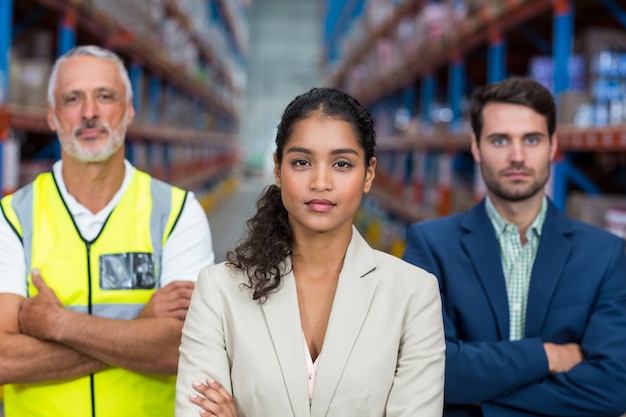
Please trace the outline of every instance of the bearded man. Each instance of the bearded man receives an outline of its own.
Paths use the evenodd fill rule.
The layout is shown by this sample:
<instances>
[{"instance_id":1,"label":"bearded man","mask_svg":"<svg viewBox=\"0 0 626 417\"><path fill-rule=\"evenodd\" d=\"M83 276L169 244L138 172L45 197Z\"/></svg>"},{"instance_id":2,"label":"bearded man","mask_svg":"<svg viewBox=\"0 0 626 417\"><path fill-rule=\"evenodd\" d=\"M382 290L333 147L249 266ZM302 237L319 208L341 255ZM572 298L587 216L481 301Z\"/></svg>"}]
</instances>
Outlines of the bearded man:
<instances>
[{"instance_id":1,"label":"bearded man","mask_svg":"<svg viewBox=\"0 0 626 417\"><path fill-rule=\"evenodd\" d=\"M471 151L479 167L487 190L485 198L467 212L410 226L404 259L433 273L439 280L446 338L445 417L532 417L542 416L615 417L626 411L626 264L624 240L598 228L569 218L559 212L546 194L551 164L558 147L555 102L549 90L531 79L512 78L479 88L472 97L471 106L472 137Z\"/></svg>"},{"instance_id":2,"label":"bearded man","mask_svg":"<svg viewBox=\"0 0 626 417\"><path fill-rule=\"evenodd\" d=\"M41 174L31 183L1 200L0 235L0 384L6 384L5 411L7 417L36 416L173 416L175 379L182 326L198 271L214 262L210 230L206 215L193 194L155 179L133 167L124 157L125 133L134 116L131 83L122 60L114 53L96 46L82 46L71 50L56 61L49 80L47 122L60 140L62 153L50 172Z\"/></svg>"}]
</instances>

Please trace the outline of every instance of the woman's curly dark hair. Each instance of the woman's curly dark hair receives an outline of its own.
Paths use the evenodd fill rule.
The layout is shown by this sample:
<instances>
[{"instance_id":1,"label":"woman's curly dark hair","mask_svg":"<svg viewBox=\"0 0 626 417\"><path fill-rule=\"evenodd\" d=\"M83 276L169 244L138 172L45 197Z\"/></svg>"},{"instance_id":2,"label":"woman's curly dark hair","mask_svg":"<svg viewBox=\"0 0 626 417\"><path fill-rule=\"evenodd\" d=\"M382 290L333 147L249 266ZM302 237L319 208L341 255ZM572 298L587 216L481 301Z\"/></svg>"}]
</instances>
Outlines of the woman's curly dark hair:
<instances>
[{"instance_id":1,"label":"woman's curly dark hair","mask_svg":"<svg viewBox=\"0 0 626 417\"><path fill-rule=\"evenodd\" d=\"M269 185L258 201L256 214L246 222L246 237L234 250L227 253L227 263L229 267L246 272L248 279L247 287L252 290L252 298L265 303L270 293L279 289L283 276L290 271L280 269L285 267L284 261L291 253L294 237L288 218L288 214L282 202L281 189L275 185ZM331 88L314 88L306 93L299 95L287 105L277 129L275 154L278 166L282 163L284 148L290 137L296 124L314 114L333 118L350 123L365 152L365 162L367 166L375 154L376 138L373 119L369 112L355 99L347 94Z\"/></svg>"}]
</instances>

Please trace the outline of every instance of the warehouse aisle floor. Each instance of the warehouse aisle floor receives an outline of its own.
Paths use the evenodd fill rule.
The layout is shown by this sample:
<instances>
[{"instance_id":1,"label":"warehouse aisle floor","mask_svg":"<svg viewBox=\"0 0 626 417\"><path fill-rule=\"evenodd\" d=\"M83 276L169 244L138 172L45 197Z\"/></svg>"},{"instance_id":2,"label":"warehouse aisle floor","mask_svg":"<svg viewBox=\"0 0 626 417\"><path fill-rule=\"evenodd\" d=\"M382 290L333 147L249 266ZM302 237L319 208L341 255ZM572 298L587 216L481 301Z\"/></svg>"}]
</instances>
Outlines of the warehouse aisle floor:
<instances>
[{"instance_id":1,"label":"warehouse aisle floor","mask_svg":"<svg viewBox=\"0 0 626 417\"><path fill-rule=\"evenodd\" d=\"M273 183L273 178L268 175L247 177L242 176L238 181L238 185L235 191L221 199L213 209L208 214L212 235L216 263L223 261L227 251L233 249L242 236L246 220L254 214L256 201L266 185Z\"/></svg>"}]
</instances>

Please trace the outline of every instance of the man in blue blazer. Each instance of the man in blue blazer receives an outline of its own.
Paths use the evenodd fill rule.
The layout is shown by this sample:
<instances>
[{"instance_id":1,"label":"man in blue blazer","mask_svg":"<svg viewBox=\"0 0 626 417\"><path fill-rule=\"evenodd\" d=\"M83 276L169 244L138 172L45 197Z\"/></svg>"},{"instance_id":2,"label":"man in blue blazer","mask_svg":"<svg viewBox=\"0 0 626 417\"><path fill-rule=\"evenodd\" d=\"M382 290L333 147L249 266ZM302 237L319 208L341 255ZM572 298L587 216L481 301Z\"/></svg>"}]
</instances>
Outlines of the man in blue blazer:
<instances>
[{"instance_id":1,"label":"man in blue blazer","mask_svg":"<svg viewBox=\"0 0 626 417\"><path fill-rule=\"evenodd\" d=\"M480 168L486 188L486 197L468 212L415 224L409 228L404 259L438 276L442 299L446 341L445 417L471 416L500 417L544 416L587 417L618 416L626 411L626 260L623 240L600 229L568 218L559 212L544 193L558 141L555 131L555 105L550 92L531 79L514 78L480 88L472 97L471 118L473 132L471 151Z\"/></svg>"}]
</instances>

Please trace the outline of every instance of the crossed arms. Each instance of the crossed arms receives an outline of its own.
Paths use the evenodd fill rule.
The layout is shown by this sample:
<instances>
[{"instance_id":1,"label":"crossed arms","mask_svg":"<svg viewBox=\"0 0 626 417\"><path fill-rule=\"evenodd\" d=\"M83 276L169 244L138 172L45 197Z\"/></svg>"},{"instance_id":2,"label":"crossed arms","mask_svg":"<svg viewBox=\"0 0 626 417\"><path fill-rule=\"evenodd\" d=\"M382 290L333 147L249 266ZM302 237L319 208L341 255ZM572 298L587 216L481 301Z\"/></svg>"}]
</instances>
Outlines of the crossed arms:
<instances>
[{"instance_id":1,"label":"crossed arms","mask_svg":"<svg viewBox=\"0 0 626 417\"><path fill-rule=\"evenodd\" d=\"M155 292L138 317L133 320L119 320L97 317L65 309L51 288L47 286L38 273L33 272L33 282L39 291L36 296L26 299L18 295L5 293L0 294L0 384L13 383L29 383L65 379L89 374L110 366L118 367L141 373L175 374L177 369L178 353L183 322L194 286L192 281L175 281Z\"/></svg>"},{"instance_id":2,"label":"crossed arms","mask_svg":"<svg viewBox=\"0 0 626 417\"><path fill-rule=\"evenodd\" d=\"M561 310L561 315L549 317L555 330L559 329L559 339L544 340L540 337L529 337L518 341L498 340L493 335L480 339L466 337L463 323L471 322L475 329L489 325L489 318L472 316L476 312L466 308L448 304L446 286L459 285L471 285L450 276L451 264L458 261L432 242L418 225L411 228L408 234L408 244L404 258L432 273L440 279L446 340L446 374L445 393L446 403L461 405L480 404L484 409L491 408L501 415L503 410L515 410L521 415L574 416L617 416L626 410L626 351L626 261L623 241L615 240L611 247L606 245L602 259L588 259L598 265L593 273L599 275L588 311L582 311L586 306L575 306L570 310ZM581 338L567 340L564 335L576 333L582 325ZM574 310L584 318L572 317L565 313ZM582 278L586 272L576 270ZM472 290L481 291L476 286Z\"/></svg>"}]
</instances>

